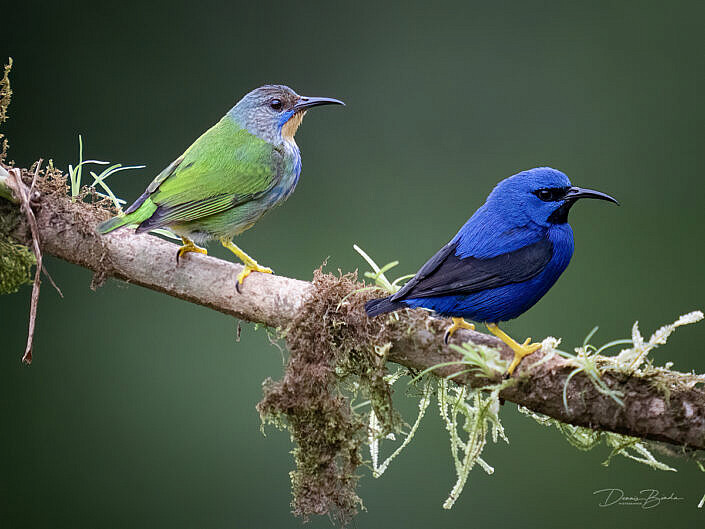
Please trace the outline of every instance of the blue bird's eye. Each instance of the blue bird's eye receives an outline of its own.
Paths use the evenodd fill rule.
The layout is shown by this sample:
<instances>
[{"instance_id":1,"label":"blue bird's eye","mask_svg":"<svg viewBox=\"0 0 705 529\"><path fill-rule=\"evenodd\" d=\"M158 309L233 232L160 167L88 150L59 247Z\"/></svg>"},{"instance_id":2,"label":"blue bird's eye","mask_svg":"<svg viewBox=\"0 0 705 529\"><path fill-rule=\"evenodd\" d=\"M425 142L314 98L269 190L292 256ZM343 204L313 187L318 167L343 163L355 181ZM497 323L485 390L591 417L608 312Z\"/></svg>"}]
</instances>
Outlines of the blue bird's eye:
<instances>
[{"instance_id":1,"label":"blue bird's eye","mask_svg":"<svg viewBox=\"0 0 705 529\"><path fill-rule=\"evenodd\" d=\"M564 188L546 188L535 191L534 193L539 199L545 202L559 201L564 197L567 190Z\"/></svg>"},{"instance_id":2,"label":"blue bird's eye","mask_svg":"<svg viewBox=\"0 0 705 529\"><path fill-rule=\"evenodd\" d=\"M281 100L277 99L272 99L269 103L270 108L271 108L276 111L280 111L282 108L282 104Z\"/></svg>"}]
</instances>

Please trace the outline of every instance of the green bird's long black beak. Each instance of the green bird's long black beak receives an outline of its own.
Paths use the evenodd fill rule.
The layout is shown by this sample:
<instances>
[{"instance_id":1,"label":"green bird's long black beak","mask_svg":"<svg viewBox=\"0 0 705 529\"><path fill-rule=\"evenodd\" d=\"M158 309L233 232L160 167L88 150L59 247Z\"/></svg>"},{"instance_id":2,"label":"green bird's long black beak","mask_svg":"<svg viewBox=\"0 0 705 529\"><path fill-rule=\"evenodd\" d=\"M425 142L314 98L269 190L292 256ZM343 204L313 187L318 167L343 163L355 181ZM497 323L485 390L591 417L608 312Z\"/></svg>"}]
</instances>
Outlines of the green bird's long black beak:
<instances>
[{"instance_id":1,"label":"green bird's long black beak","mask_svg":"<svg viewBox=\"0 0 705 529\"><path fill-rule=\"evenodd\" d=\"M616 199L604 193L594 190L577 187L574 186L569 188L567 192L564 196L564 200L575 201L582 198L589 198L603 200L611 202L620 205Z\"/></svg>"},{"instance_id":2,"label":"green bird's long black beak","mask_svg":"<svg viewBox=\"0 0 705 529\"><path fill-rule=\"evenodd\" d=\"M324 97L311 97L301 96L292 109L297 112L316 106L327 105L333 104L345 106L345 103L337 99Z\"/></svg>"}]
</instances>

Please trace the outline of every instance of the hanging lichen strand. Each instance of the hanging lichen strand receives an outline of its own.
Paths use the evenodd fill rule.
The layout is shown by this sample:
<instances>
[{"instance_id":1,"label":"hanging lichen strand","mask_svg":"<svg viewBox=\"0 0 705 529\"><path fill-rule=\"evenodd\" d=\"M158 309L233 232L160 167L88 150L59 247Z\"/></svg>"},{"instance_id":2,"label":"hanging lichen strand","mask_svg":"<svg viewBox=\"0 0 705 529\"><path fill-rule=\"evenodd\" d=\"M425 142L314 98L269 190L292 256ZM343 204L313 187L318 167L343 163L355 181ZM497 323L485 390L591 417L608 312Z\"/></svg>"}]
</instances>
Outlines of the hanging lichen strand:
<instances>
[{"instance_id":1,"label":"hanging lichen strand","mask_svg":"<svg viewBox=\"0 0 705 529\"><path fill-rule=\"evenodd\" d=\"M379 336L371 336L372 329L361 307L365 300L363 296L355 295L343 300L346 295L360 287L354 273L336 277L318 271L314 275L315 292L285 334L290 356L283 379L276 382L269 379L264 382L264 397L258 406L263 422L287 428L296 444L294 451L296 469L291 473L294 513L306 519L312 514L331 514L339 523L346 524L363 504L355 491L358 476L354 472L362 461L360 448L367 440L370 409L374 411L380 436L400 430L401 422L392 407L390 386L385 379L385 347L367 350L363 344L375 343ZM349 399L357 397L370 402L363 412L353 410Z\"/></svg>"}]
</instances>

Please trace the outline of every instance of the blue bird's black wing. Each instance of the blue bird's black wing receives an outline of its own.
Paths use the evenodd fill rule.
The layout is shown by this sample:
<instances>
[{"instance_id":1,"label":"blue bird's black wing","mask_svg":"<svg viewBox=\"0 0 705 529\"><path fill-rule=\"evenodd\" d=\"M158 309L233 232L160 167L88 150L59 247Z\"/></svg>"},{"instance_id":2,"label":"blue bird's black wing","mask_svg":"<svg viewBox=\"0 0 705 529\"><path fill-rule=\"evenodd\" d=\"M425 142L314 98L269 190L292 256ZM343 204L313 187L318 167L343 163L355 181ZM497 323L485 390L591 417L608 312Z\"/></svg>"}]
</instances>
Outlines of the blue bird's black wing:
<instances>
[{"instance_id":1,"label":"blue bird's black wing","mask_svg":"<svg viewBox=\"0 0 705 529\"><path fill-rule=\"evenodd\" d=\"M517 250L486 259L480 259L473 257L458 257L455 252L457 243L452 241L445 246L421 268L414 277L399 291L389 298L393 301L414 298L422 298L453 295L466 295L489 289L526 281L539 274L553 257L553 245L549 239L543 238L537 242L523 247Z\"/></svg>"}]
</instances>

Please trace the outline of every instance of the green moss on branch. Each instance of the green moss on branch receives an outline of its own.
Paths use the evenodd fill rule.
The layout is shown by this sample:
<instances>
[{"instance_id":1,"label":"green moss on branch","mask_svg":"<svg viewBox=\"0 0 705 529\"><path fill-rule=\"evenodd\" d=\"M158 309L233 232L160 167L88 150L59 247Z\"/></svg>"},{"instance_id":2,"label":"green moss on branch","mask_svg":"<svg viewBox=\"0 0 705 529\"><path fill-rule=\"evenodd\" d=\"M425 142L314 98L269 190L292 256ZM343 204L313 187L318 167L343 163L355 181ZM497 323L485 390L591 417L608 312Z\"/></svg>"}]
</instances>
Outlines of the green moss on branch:
<instances>
[{"instance_id":1,"label":"green moss on branch","mask_svg":"<svg viewBox=\"0 0 705 529\"><path fill-rule=\"evenodd\" d=\"M371 325L361 309L366 297L361 294L348 295L362 285L357 283L355 273L336 277L318 270L314 275L314 292L284 334L290 354L283 379L275 382L269 379L264 384L264 397L258 406L263 422L288 428L296 445L294 451L296 469L291 472L293 497L292 506L295 514L306 518L312 514L331 514L344 524L354 516L363 503L354 490L359 477L354 473L362 461L360 450L368 438L369 409L373 410L379 422L378 432L381 437L400 430L402 422L392 406L390 385L385 381L386 369L385 349L369 345L377 342L376 326ZM354 410L350 403L352 397L371 401L365 413Z\"/></svg>"}]
</instances>

